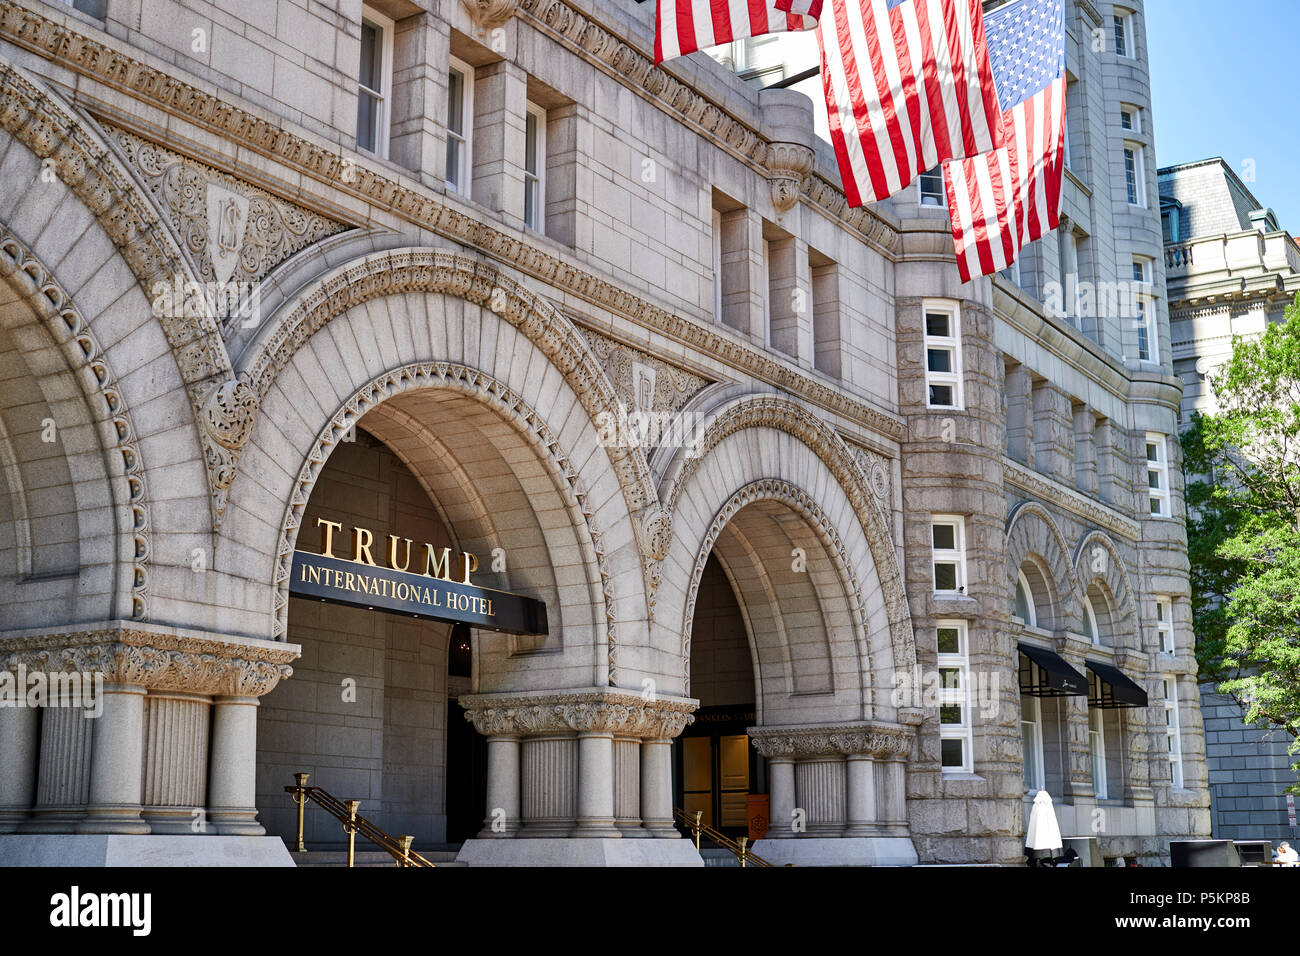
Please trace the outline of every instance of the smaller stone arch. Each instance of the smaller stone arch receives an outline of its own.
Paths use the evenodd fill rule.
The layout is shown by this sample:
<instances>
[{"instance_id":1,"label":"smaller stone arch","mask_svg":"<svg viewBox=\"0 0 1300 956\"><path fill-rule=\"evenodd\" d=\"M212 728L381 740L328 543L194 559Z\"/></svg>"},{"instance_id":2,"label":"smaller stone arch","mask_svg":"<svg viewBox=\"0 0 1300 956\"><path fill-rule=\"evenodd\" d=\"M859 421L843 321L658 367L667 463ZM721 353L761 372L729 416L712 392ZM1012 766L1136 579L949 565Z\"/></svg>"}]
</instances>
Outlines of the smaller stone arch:
<instances>
[{"instance_id":1,"label":"smaller stone arch","mask_svg":"<svg viewBox=\"0 0 1300 956\"><path fill-rule=\"evenodd\" d=\"M1038 626L1051 630L1080 630L1080 615L1079 594L1066 540L1048 510L1037 502L1027 501L1016 506L1008 516L1006 538L1006 580L1010 583L1009 593L1013 594L1017 575L1022 569L1033 568L1039 576L1046 594L1048 615L1046 622L1040 606L1038 613Z\"/></svg>"},{"instance_id":2,"label":"smaller stone arch","mask_svg":"<svg viewBox=\"0 0 1300 956\"><path fill-rule=\"evenodd\" d=\"M1079 584L1079 593L1084 596L1095 587L1110 603L1111 620L1110 627L1113 637L1128 636L1124 641L1114 640L1116 646L1141 647L1140 636L1137 631L1138 619L1136 600L1131 578L1121 552L1112 538L1102 531L1093 529L1081 538L1074 552L1072 561L1076 580Z\"/></svg>"}]
</instances>

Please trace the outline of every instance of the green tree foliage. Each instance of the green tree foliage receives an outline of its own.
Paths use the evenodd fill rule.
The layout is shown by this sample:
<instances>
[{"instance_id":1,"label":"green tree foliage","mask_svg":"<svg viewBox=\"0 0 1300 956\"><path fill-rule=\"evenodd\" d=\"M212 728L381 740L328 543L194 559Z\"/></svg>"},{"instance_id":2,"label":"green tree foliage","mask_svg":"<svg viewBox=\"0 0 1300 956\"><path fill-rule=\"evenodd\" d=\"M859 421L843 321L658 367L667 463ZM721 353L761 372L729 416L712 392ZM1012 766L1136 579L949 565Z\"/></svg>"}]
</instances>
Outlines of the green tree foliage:
<instances>
[{"instance_id":1,"label":"green tree foliage","mask_svg":"<svg viewBox=\"0 0 1300 956\"><path fill-rule=\"evenodd\" d=\"M1189 482L1186 492L1193 614L1201 679L1218 682L1220 691L1243 705L1247 722L1264 722L1288 732L1294 739L1291 753L1300 755L1300 301L1298 297L1282 323L1271 324L1260 338L1235 339L1232 358L1209 378L1220 411L1196 418L1181 439Z\"/></svg>"}]
</instances>

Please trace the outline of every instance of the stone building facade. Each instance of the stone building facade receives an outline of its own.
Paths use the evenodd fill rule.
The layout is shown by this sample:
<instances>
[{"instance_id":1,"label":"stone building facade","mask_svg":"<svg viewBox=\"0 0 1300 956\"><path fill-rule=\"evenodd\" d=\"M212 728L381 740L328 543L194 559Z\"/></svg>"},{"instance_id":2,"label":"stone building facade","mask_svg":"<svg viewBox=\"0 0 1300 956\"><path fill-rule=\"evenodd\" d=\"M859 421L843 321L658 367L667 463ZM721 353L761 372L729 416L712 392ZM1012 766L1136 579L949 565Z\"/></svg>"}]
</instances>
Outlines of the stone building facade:
<instances>
[{"instance_id":1,"label":"stone building facade","mask_svg":"<svg viewBox=\"0 0 1300 956\"><path fill-rule=\"evenodd\" d=\"M0 708L0 860L286 862L294 811L283 789L297 770L420 847L455 844L467 863L700 863L674 825L674 804L751 835L773 863L1019 862L1029 797L1045 786L1069 836L1095 837L1103 854L1162 860L1167 839L1208 833L1208 799L1190 627L1176 423L1181 386L1171 367L1141 2L1069 4L1070 149L1065 228L1032 248L1015 274L960 284L945 215L916 188L877 206L849 210L807 96L752 88L703 55L652 67L653 6L579 0L343 0L338 4L184 0L0 1L0 332L3 336L0 538L3 661L11 673L100 674L102 713L95 720L63 707ZM477 555L474 584L545 601L546 634L517 634L318 603L289 593L295 553L330 552L320 520ZM308 846L339 842L337 824L309 812ZM1140 314L1114 306L1143 262ZM1062 664L1088 684L1059 697ZM1146 706L1115 706L1134 683Z\"/></svg>"},{"instance_id":2,"label":"stone building facade","mask_svg":"<svg viewBox=\"0 0 1300 956\"><path fill-rule=\"evenodd\" d=\"M1300 251L1293 237L1279 226L1275 213L1261 204L1245 181L1221 157L1159 169L1159 182L1175 372L1183 379L1182 426L1189 427L1193 413L1212 413L1217 408L1206 377L1231 356L1233 336L1258 336L1270 322L1283 321L1285 310L1300 292ZM1241 708L1206 684L1201 687L1214 836L1229 839L1295 839L1284 791L1297 782L1286 733L1243 724Z\"/></svg>"}]
</instances>

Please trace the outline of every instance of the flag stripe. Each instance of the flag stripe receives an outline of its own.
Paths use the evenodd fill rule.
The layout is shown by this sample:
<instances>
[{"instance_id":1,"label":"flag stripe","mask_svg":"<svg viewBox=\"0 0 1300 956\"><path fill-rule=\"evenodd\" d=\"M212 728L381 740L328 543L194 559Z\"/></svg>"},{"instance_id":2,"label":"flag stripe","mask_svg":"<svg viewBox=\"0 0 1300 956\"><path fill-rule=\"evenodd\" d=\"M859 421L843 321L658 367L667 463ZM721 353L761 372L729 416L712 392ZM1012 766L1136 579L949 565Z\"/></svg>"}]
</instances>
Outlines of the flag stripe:
<instances>
[{"instance_id":1,"label":"flag stripe","mask_svg":"<svg viewBox=\"0 0 1300 956\"><path fill-rule=\"evenodd\" d=\"M657 0L654 54L656 63L728 42L774 33L808 30L816 26L823 0Z\"/></svg>"}]
</instances>

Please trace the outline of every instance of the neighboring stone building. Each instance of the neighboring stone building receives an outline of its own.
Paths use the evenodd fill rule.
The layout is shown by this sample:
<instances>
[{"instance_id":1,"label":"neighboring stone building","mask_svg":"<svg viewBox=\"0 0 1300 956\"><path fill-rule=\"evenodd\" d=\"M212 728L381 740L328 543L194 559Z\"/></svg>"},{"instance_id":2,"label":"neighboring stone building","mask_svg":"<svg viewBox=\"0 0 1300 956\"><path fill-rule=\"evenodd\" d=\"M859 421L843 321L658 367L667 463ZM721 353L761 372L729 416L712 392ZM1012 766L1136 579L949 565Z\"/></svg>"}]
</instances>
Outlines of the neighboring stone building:
<instances>
[{"instance_id":1,"label":"neighboring stone building","mask_svg":"<svg viewBox=\"0 0 1300 956\"><path fill-rule=\"evenodd\" d=\"M1216 407L1206 376L1231 356L1233 337L1258 336L1269 322L1280 321L1300 290L1300 247L1221 157L1159 169L1159 178L1174 366L1184 383L1180 425L1187 428L1194 412L1211 413ZM1292 738L1281 731L1243 725L1240 707L1207 684L1201 687L1212 802L1213 833L1217 838L1295 840L1296 834L1289 821L1285 790L1297 782L1288 750Z\"/></svg>"},{"instance_id":2,"label":"neighboring stone building","mask_svg":"<svg viewBox=\"0 0 1300 956\"><path fill-rule=\"evenodd\" d=\"M103 714L91 721L69 708L0 708L0 861L283 860L296 823L285 788L297 770L419 848L456 845L467 862L700 862L673 824L673 804L758 841L773 862L1019 862L1031 793L1049 789L1067 835L1097 836L1103 853L1166 863L1168 839L1208 834L1208 797L1190 625L1177 418L1181 390L1169 354L1142 3L1069 4L1070 156L1063 229L1029 250L1015 275L961 285L931 179L876 207L847 209L829 145L815 139L812 103L797 91L757 91L703 55L652 67L653 5L587 0L345 0L339 4L116 0L73 4L0 1L0 593L5 667L104 675ZM428 575L400 577L465 600L544 600L546 626L501 631L371 610L359 596L415 549ZM305 569L346 565L350 606L305 598ZM339 824L310 807L307 845L338 845ZM462 550L465 585L443 580Z\"/></svg>"}]
</instances>

